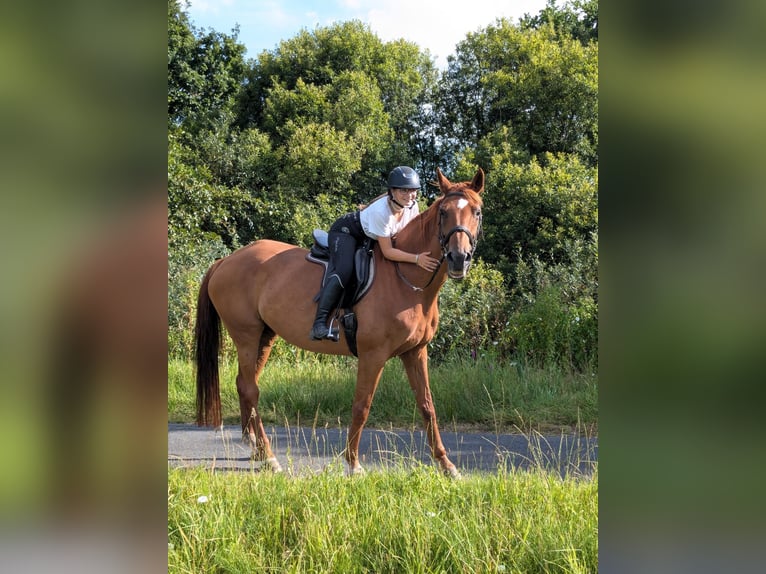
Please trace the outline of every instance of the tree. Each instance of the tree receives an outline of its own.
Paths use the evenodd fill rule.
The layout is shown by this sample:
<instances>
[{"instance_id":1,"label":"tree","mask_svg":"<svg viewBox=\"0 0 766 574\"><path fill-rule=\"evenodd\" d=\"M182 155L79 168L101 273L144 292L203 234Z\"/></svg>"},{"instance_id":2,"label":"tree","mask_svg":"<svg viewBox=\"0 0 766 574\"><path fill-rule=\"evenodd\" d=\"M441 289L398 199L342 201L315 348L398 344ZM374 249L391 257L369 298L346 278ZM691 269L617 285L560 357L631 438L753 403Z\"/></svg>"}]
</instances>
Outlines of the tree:
<instances>
[{"instance_id":1,"label":"tree","mask_svg":"<svg viewBox=\"0 0 766 574\"><path fill-rule=\"evenodd\" d=\"M219 114L231 106L243 80L245 65L244 58L245 46L237 42L237 29L232 36L213 31L203 32L192 27L187 15L181 8L179 0L168 0L168 121L171 129L183 126L186 132L196 132L205 127Z\"/></svg>"},{"instance_id":2,"label":"tree","mask_svg":"<svg viewBox=\"0 0 766 574\"><path fill-rule=\"evenodd\" d=\"M471 34L457 46L455 55L448 58L448 69L444 72L439 101L439 110L445 143L453 155L464 148L475 148L481 138L502 127L510 129L521 150L533 157L547 153L577 153L588 165L596 165L598 136L598 49L595 41L584 45L570 36L558 34L551 23L536 29L523 29L504 19L500 19L485 29Z\"/></svg>"},{"instance_id":3,"label":"tree","mask_svg":"<svg viewBox=\"0 0 766 574\"><path fill-rule=\"evenodd\" d=\"M195 152L187 148L171 135L168 152L168 231L169 237L194 243L206 236L218 236L230 249L239 246L236 219L237 214L245 211L250 200L249 196L236 188L230 188L216 183L208 167L196 165L190 158Z\"/></svg>"},{"instance_id":4,"label":"tree","mask_svg":"<svg viewBox=\"0 0 766 574\"><path fill-rule=\"evenodd\" d=\"M349 188L350 176L361 168L356 143L346 132L337 130L329 123L309 123L293 130L289 139L286 143L282 169L278 179L281 190L290 192L293 197L293 203L304 201L313 201L317 195L324 193L333 196L336 201L344 201L349 207L354 195Z\"/></svg>"},{"instance_id":5,"label":"tree","mask_svg":"<svg viewBox=\"0 0 766 574\"><path fill-rule=\"evenodd\" d=\"M584 45L598 40L598 0L576 0L565 3L563 7L557 8L555 0L548 0L545 8L538 14L534 16L526 15L520 19L519 24L522 29L537 29L552 23L555 30L560 34L567 35L577 40Z\"/></svg>"},{"instance_id":6,"label":"tree","mask_svg":"<svg viewBox=\"0 0 766 574\"><path fill-rule=\"evenodd\" d=\"M423 126L421 110L426 104L423 98L435 84L438 75L427 52L423 52L414 44L401 40L385 44L360 21L350 21L299 33L295 37L280 43L276 50L260 54L249 71L238 99L236 124L241 127L254 127L268 134L276 148L283 148L296 129L312 124L327 124L354 144L360 159L359 167L346 183L354 189L359 200L364 201L380 192L385 175L392 166L402 163L417 165L422 134L429 134L428 126ZM283 149L286 156L292 152Z\"/></svg>"},{"instance_id":7,"label":"tree","mask_svg":"<svg viewBox=\"0 0 766 574\"><path fill-rule=\"evenodd\" d=\"M598 229L597 189L598 185L597 170L586 165L574 154L544 154L543 161L533 158L529 164L513 163L503 152L492 157L489 171L493 177L485 195L485 237L481 245L481 256L498 266L507 277L512 277L520 257L535 257L552 264L573 264L569 259L568 244L573 241L590 241Z\"/></svg>"}]
</instances>

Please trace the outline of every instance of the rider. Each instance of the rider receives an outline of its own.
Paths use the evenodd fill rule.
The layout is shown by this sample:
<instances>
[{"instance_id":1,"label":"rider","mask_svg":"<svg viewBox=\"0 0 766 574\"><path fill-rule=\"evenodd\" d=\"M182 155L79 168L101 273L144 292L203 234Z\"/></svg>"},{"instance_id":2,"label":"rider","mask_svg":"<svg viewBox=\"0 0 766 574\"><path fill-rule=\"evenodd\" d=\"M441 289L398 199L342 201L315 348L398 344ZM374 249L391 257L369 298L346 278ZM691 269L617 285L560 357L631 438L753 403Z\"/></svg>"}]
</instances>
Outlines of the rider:
<instances>
[{"instance_id":1,"label":"rider","mask_svg":"<svg viewBox=\"0 0 766 574\"><path fill-rule=\"evenodd\" d=\"M419 176L412 168L405 166L398 166L391 171L387 179L388 192L375 199L372 203L360 210L342 216L330 227L328 241L330 247L332 272L328 278L319 299L315 320L310 335L312 339L320 340L328 337L327 317L337 305L341 296L345 285L349 283L353 273L353 256L358 244L367 237L377 240L384 257L392 261L413 263L425 270L435 271L440 261L431 257L428 252L413 254L394 248L392 244L392 237L420 212L416 199L421 186Z\"/></svg>"}]
</instances>

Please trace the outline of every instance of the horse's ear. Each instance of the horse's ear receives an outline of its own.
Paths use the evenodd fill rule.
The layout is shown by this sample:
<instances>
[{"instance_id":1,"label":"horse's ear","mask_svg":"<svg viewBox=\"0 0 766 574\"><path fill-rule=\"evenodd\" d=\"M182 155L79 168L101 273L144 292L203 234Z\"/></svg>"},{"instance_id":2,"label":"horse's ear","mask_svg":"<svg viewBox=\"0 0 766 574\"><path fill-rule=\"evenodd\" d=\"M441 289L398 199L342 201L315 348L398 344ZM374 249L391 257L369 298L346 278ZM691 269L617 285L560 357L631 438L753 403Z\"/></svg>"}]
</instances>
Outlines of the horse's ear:
<instances>
[{"instance_id":1,"label":"horse's ear","mask_svg":"<svg viewBox=\"0 0 766 574\"><path fill-rule=\"evenodd\" d=\"M480 194L484 191L485 174L481 168L478 168L477 172L471 182L471 186L473 190Z\"/></svg>"},{"instance_id":2,"label":"horse's ear","mask_svg":"<svg viewBox=\"0 0 766 574\"><path fill-rule=\"evenodd\" d=\"M446 178L437 166L437 180L442 194L446 193L446 192L453 184Z\"/></svg>"}]
</instances>

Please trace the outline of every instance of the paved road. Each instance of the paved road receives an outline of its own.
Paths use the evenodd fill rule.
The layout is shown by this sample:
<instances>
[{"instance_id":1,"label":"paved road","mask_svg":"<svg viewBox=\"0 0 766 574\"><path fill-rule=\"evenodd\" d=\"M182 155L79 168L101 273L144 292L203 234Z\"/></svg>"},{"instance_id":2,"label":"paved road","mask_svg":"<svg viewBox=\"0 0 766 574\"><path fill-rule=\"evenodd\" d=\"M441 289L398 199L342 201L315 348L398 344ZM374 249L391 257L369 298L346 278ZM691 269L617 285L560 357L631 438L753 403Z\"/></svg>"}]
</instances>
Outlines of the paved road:
<instances>
[{"instance_id":1,"label":"paved road","mask_svg":"<svg viewBox=\"0 0 766 574\"><path fill-rule=\"evenodd\" d=\"M481 433L442 432L442 439L451 459L462 472L481 471L495 471L501 468L540 466L557 470L562 474L574 472L589 474L598 455L597 438L580 435L560 435L554 436ZM215 430L187 424L168 424L168 464L174 467L202 466L234 470L259 470L262 463L250 461L250 448L242 444L240 426L228 426ZM317 471L327 468L345 468L341 454L346 445L347 429L329 428L299 428L266 427L273 449L283 467L294 472ZM360 445L360 457L363 466L368 469L379 466L423 463L431 464L430 452L423 431L391 431L364 429Z\"/></svg>"}]
</instances>

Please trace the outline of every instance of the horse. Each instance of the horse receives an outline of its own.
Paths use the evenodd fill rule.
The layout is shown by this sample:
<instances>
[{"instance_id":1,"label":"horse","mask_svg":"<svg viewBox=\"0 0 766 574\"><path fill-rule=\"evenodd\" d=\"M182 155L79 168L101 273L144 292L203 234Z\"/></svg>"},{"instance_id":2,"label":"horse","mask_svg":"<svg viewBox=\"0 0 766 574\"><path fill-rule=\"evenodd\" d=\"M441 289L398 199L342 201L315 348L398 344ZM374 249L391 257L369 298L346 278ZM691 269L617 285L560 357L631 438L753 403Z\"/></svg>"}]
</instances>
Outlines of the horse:
<instances>
[{"instance_id":1,"label":"horse","mask_svg":"<svg viewBox=\"0 0 766 574\"><path fill-rule=\"evenodd\" d=\"M358 454L359 443L384 366L393 356L401 359L423 420L431 454L446 475L457 478L461 475L449 458L441 439L429 382L427 344L432 340L439 322L438 293L448 278L463 280L470 268L481 228L485 176L480 167L471 181L451 183L437 167L436 174L441 194L392 239L397 248L413 253L429 251L433 257L442 256L438 269L433 273L410 264L392 262L384 258L377 243L373 249L375 280L363 298L353 307L357 320L357 373L351 420L344 454L350 475L363 473ZM277 241L262 238L214 262L204 276L199 289L195 333L198 426L221 426L218 356L221 342L220 324L224 325L235 345L238 363L236 386L239 397L243 438L251 447L254 460L265 461L265 468L278 472L283 470L271 448L258 409L260 376L278 336L299 348L323 354L352 355L342 331L338 342L309 338L316 309L314 296L321 282L323 268L306 260L307 249Z\"/></svg>"}]
</instances>

